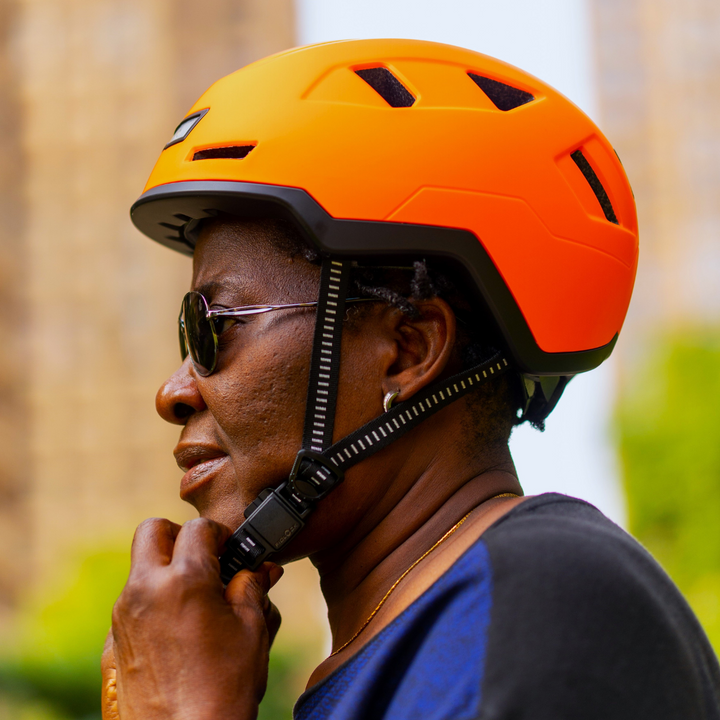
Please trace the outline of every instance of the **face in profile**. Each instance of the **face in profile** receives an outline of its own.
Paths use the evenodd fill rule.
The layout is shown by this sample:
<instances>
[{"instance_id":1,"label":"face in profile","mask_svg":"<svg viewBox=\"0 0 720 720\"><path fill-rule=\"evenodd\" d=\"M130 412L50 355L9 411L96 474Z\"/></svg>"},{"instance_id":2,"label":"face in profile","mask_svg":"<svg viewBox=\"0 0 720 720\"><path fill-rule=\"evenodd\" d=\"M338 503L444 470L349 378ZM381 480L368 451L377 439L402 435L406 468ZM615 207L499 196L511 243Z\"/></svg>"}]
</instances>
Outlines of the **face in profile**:
<instances>
[{"instance_id":1,"label":"face in profile","mask_svg":"<svg viewBox=\"0 0 720 720\"><path fill-rule=\"evenodd\" d=\"M181 498L194 506L200 515L234 528L242 523L244 509L267 487L279 485L287 476L302 442L306 395L315 317L313 308L295 308L228 321L219 328L217 368L205 378L196 371L189 356L157 394L157 410L163 418L182 427L174 456L184 473L180 488ZM260 223L216 222L204 228L194 254L191 289L204 295L211 310L249 305L306 302L317 299L320 268L299 257L294 257L272 242L272 233ZM372 318L385 309L370 303L344 333L336 434L342 437L382 412L381 363L372 364L373 353L382 355L383 349L373 345ZM322 503L311 524L323 528L323 536L333 524L322 516L343 517L336 509L347 505L344 496L353 494L342 488ZM356 509L367 506L374 494L367 484L353 501ZM304 545L315 542L312 532L305 532L303 541L292 545L304 554Z\"/></svg>"}]
</instances>

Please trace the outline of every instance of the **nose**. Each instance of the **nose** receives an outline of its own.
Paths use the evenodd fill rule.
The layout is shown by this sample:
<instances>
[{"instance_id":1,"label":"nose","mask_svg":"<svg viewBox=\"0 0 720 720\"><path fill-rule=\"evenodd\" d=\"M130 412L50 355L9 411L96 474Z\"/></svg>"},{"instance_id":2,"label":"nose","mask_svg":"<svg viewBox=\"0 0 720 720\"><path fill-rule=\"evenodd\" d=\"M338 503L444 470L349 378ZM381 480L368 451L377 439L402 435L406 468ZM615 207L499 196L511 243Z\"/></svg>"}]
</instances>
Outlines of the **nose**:
<instances>
[{"instance_id":1,"label":"nose","mask_svg":"<svg viewBox=\"0 0 720 720\"><path fill-rule=\"evenodd\" d=\"M191 362L189 356L173 375L165 381L158 391L156 398L156 409L159 415L167 422L179 425L185 425L190 416L207 408L197 385L196 379L191 370Z\"/></svg>"}]
</instances>

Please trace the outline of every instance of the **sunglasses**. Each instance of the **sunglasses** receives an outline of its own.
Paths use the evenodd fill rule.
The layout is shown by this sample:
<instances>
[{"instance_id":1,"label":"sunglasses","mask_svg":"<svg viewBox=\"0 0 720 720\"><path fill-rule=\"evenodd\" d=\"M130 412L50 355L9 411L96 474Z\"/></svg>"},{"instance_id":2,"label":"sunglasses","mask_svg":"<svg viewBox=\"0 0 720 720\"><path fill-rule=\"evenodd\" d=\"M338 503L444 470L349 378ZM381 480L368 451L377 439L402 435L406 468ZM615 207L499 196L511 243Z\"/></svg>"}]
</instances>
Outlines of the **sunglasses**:
<instances>
[{"instance_id":1,"label":"sunglasses","mask_svg":"<svg viewBox=\"0 0 720 720\"><path fill-rule=\"evenodd\" d=\"M200 375L206 377L213 373L216 368L218 353L218 337L231 326L228 320L285 309L317 307L318 301L275 305L253 305L214 310L210 310L206 298L200 293L191 291L184 296L179 317L179 341L183 362L189 354L195 369ZM346 303L355 302L378 301L373 298L347 298Z\"/></svg>"}]
</instances>

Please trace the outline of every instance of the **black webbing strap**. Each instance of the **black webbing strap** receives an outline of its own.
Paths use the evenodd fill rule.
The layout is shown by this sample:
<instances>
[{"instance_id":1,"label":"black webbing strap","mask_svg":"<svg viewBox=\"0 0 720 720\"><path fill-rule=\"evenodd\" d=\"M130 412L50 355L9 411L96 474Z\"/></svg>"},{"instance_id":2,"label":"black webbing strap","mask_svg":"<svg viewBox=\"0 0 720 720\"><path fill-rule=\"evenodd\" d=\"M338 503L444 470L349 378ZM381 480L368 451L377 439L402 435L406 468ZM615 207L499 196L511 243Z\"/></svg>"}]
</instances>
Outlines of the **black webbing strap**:
<instances>
[{"instance_id":1,"label":"black webbing strap","mask_svg":"<svg viewBox=\"0 0 720 720\"><path fill-rule=\"evenodd\" d=\"M332 444L340 363L341 341L344 312L348 283L350 263L324 258L323 262L307 396L305 422L302 448L318 453Z\"/></svg>"},{"instance_id":2,"label":"black webbing strap","mask_svg":"<svg viewBox=\"0 0 720 720\"><path fill-rule=\"evenodd\" d=\"M238 571L244 568L255 569L282 546L304 526L304 520L314 508L316 502L342 480L342 474L327 472L315 477L317 468L323 469L326 462L319 453L332 443L336 406L345 302L349 278L350 262L323 258L309 377L302 448L298 455L289 480L276 489L266 488L245 511L245 521L226 542L224 552L219 560L222 580L226 585Z\"/></svg>"},{"instance_id":3,"label":"black webbing strap","mask_svg":"<svg viewBox=\"0 0 720 720\"><path fill-rule=\"evenodd\" d=\"M486 362L469 370L463 371L420 392L407 401L397 405L382 415L336 443L322 453L335 465L343 471L382 449L415 427L426 418L442 409L480 385L505 372L509 366L508 361L499 352Z\"/></svg>"},{"instance_id":4,"label":"black webbing strap","mask_svg":"<svg viewBox=\"0 0 720 720\"><path fill-rule=\"evenodd\" d=\"M333 471L341 473L382 449L420 424L424 419L437 412L484 383L506 372L510 367L506 358L499 352L485 362L468 370L463 371L418 393L409 400L396 406L377 418L371 421L325 450L317 460L324 459L326 464L315 468L312 477L321 483L326 482L326 476Z\"/></svg>"}]
</instances>

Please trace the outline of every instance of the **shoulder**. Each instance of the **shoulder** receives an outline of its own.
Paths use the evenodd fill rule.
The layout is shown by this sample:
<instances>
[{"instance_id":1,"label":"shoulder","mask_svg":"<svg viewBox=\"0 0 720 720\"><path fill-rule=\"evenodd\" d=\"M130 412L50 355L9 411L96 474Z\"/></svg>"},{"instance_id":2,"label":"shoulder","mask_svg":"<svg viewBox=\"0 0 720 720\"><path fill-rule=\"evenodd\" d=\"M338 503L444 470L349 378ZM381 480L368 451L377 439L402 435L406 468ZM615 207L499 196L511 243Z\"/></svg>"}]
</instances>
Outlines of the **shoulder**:
<instances>
[{"instance_id":1,"label":"shoulder","mask_svg":"<svg viewBox=\"0 0 720 720\"><path fill-rule=\"evenodd\" d=\"M583 501L560 494L549 493L530 498L503 517L483 534L483 541L490 556L495 582L515 586L520 590L536 583L546 586L551 583L570 592L596 592L605 584L621 583L626 588L628 584L639 589L647 582L675 593L673 584L651 556L631 536L609 520L593 506Z\"/></svg>"},{"instance_id":2,"label":"shoulder","mask_svg":"<svg viewBox=\"0 0 720 720\"><path fill-rule=\"evenodd\" d=\"M493 595L484 684L484 707L509 710L535 706L538 712L517 717L645 718L718 717L705 711L712 706L717 713L718 693L717 665L704 634L678 590L652 557L631 537L587 503L561 495L549 494L527 500L498 521L482 537L492 568Z\"/></svg>"},{"instance_id":3,"label":"shoulder","mask_svg":"<svg viewBox=\"0 0 720 720\"><path fill-rule=\"evenodd\" d=\"M640 639L648 622L670 626L694 622L692 614L674 584L647 551L628 534L588 503L558 494L548 494L529 499L502 518L482 536L492 570L494 622L499 627L511 614L515 623L521 622L538 637L551 644L574 643L580 630L589 651L596 651L601 639L626 634Z\"/></svg>"}]
</instances>

